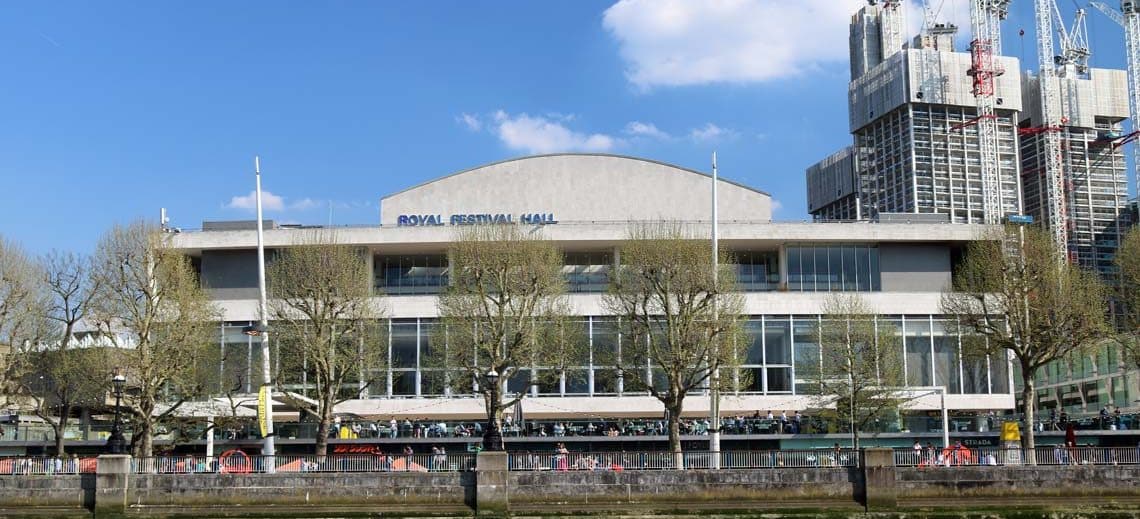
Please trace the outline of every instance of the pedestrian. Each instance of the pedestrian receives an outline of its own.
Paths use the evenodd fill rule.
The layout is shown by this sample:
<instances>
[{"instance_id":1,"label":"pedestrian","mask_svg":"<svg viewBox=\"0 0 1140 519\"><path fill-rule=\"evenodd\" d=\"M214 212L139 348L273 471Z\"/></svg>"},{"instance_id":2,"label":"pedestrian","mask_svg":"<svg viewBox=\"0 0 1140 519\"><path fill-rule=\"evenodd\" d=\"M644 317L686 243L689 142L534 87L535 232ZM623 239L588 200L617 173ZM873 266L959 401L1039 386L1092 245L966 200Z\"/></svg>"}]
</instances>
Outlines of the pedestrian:
<instances>
[{"instance_id":1,"label":"pedestrian","mask_svg":"<svg viewBox=\"0 0 1140 519\"><path fill-rule=\"evenodd\" d=\"M793 418L792 427L792 434L800 434L801 431L802 419L803 418L801 413L798 409L794 414Z\"/></svg>"},{"instance_id":2,"label":"pedestrian","mask_svg":"<svg viewBox=\"0 0 1140 519\"><path fill-rule=\"evenodd\" d=\"M916 439L913 444L913 448L914 462L916 466L921 465L922 451L922 446L919 440Z\"/></svg>"}]
</instances>

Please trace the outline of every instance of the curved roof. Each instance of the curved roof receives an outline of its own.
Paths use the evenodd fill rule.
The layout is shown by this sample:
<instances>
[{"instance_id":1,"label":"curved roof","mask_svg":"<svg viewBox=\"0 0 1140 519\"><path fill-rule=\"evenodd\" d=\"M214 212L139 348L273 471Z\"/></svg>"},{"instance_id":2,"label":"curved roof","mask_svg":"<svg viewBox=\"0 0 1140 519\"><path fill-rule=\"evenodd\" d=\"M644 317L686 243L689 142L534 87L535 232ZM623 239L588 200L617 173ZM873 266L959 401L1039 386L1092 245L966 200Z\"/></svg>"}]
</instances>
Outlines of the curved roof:
<instances>
[{"instance_id":1,"label":"curved roof","mask_svg":"<svg viewBox=\"0 0 1140 519\"><path fill-rule=\"evenodd\" d=\"M514 215L511 221L522 221L523 215L542 214L552 220L567 222L685 220L710 220L709 195L711 175L654 160L607 154L562 153L515 158L468 169L426 182L384 197L381 204L381 220L383 225L408 225L408 220L399 216L424 216L411 225L443 225L466 223L462 217L470 215ZM767 193L733 182L720 179L719 208L722 220L770 221L772 200Z\"/></svg>"},{"instance_id":2,"label":"curved roof","mask_svg":"<svg viewBox=\"0 0 1140 519\"><path fill-rule=\"evenodd\" d=\"M456 172L409 187L383 197L382 200L437 182L453 177L497 165L539 158L567 156L583 156L606 157L646 162L663 166L710 178L711 174L661 161L639 157L615 154L599 153L574 153L565 152L559 153L541 154L515 157L489 163ZM769 193L738 182L726 179L718 175L719 181L747 189L769 197Z\"/></svg>"}]
</instances>

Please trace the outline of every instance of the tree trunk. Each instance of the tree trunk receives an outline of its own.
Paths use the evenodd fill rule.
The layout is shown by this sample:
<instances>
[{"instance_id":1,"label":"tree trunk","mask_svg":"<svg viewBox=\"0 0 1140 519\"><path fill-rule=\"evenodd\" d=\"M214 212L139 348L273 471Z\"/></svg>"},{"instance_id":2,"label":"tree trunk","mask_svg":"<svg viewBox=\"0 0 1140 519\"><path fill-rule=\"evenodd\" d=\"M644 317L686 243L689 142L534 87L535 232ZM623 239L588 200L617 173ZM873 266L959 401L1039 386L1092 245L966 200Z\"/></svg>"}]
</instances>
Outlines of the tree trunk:
<instances>
[{"instance_id":1,"label":"tree trunk","mask_svg":"<svg viewBox=\"0 0 1140 519\"><path fill-rule=\"evenodd\" d=\"M319 420L315 441L315 455L322 457L326 454L327 450L328 437L331 424L331 418L322 413Z\"/></svg>"},{"instance_id":2,"label":"tree trunk","mask_svg":"<svg viewBox=\"0 0 1140 519\"><path fill-rule=\"evenodd\" d=\"M1033 374L1023 366L1022 370L1023 384L1022 396L1025 407L1025 431L1022 432L1023 438L1023 446L1026 451L1026 455L1029 464L1036 465L1035 441L1034 421L1035 419L1035 388Z\"/></svg>"},{"instance_id":3,"label":"tree trunk","mask_svg":"<svg viewBox=\"0 0 1140 519\"><path fill-rule=\"evenodd\" d=\"M61 406L60 415L58 419L58 423L53 425L55 437L56 456L63 456L65 453L65 432L71 408L70 404L69 405Z\"/></svg>"},{"instance_id":4,"label":"tree trunk","mask_svg":"<svg viewBox=\"0 0 1140 519\"><path fill-rule=\"evenodd\" d=\"M680 432L680 428L679 423L682 410L682 405L679 403L667 406L668 416L669 444L669 449L673 454L673 464L674 468L681 470L685 468L683 454L681 447Z\"/></svg>"}]
</instances>

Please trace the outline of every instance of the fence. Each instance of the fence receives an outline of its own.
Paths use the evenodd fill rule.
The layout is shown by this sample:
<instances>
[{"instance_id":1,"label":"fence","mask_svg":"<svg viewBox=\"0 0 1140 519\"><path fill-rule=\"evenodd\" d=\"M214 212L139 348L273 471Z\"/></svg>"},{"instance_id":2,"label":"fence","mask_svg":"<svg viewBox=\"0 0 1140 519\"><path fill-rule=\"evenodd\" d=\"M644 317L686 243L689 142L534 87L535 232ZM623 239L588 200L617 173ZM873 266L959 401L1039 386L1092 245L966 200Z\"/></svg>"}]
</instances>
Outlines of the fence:
<instances>
[{"instance_id":1,"label":"fence","mask_svg":"<svg viewBox=\"0 0 1140 519\"><path fill-rule=\"evenodd\" d=\"M513 471L576 470L670 470L676 468L674 454L670 452L652 451L634 452L578 452L556 453L515 452L509 453L509 469ZM720 469L803 468L830 467L859 467L859 452L852 450L773 450L769 451L720 451ZM707 451L688 451L681 453L685 469L711 469L715 454Z\"/></svg>"},{"instance_id":2,"label":"fence","mask_svg":"<svg viewBox=\"0 0 1140 519\"><path fill-rule=\"evenodd\" d=\"M137 474L160 473L225 473L234 474L276 472L450 472L474 470L474 455L470 453L393 455L371 454L328 455L324 456L301 455L251 456L238 451L232 451L217 457L195 456L183 456L136 458L132 459L132 472Z\"/></svg>"},{"instance_id":3,"label":"fence","mask_svg":"<svg viewBox=\"0 0 1140 519\"><path fill-rule=\"evenodd\" d=\"M78 458L74 457L62 458L35 456L20 456L16 457L0 457L0 475L32 475L94 473L97 462L95 458Z\"/></svg>"},{"instance_id":4,"label":"fence","mask_svg":"<svg viewBox=\"0 0 1140 519\"><path fill-rule=\"evenodd\" d=\"M1033 452L1025 449L983 448L913 449L897 449L894 454L895 465L901 467L952 466L1007 465L1113 465L1140 464L1140 447L1067 447L1058 445L1037 447Z\"/></svg>"}]
</instances>

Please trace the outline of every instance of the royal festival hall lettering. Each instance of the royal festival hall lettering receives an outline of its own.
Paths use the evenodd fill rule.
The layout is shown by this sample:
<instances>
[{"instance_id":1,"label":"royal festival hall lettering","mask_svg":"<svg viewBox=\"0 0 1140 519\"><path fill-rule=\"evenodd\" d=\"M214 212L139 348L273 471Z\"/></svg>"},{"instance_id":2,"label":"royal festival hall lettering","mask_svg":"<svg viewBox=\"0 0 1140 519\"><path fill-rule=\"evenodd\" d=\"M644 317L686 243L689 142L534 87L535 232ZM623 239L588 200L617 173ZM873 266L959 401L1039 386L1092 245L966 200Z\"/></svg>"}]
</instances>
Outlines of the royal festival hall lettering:
<instances>
[{"instance_id":1,"label":"royal festival hall lettering","mask_svg":"<svg viewBox=\"0 0 1140 519\"><path fill-rule=\"evenodd\" d=\"M483 213L481 214L452 214L446 220L439 214L413 214L399 215L397 219L397 226L428 226L496 224L512 224L516 223L530 225L546 225L558 223L553 213L524 213L517 215L506 213Z\"/></svg>"}]
</instances>

